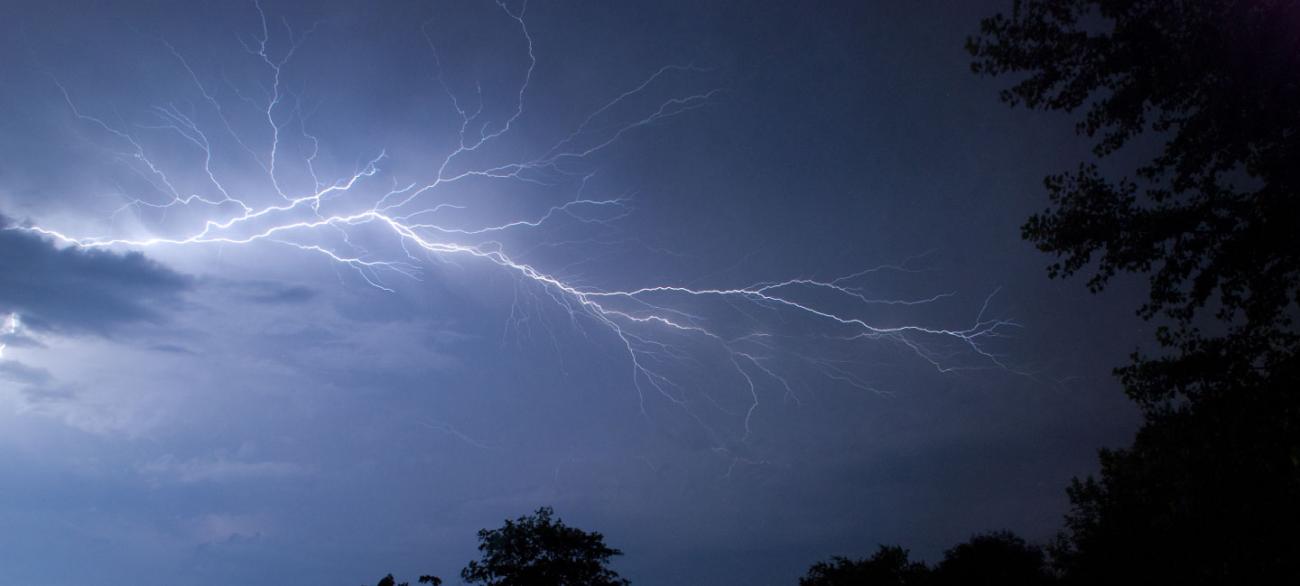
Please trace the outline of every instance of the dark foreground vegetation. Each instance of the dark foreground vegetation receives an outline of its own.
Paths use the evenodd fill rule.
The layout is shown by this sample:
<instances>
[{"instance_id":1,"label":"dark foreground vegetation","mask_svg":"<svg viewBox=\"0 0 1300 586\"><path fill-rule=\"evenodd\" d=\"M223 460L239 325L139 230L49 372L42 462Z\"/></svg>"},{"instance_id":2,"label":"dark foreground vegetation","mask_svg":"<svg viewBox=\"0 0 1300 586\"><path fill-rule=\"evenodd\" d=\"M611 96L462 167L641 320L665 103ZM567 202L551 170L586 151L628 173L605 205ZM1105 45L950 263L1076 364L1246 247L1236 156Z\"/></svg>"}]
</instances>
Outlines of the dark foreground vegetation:
<instances>
[{"instance_id":1,"label":"dark foreground vegetation","mask_svg":"<svg viewBox=\"0 0 1300 586\"><path fill-rule=\"evenodd\" d=\"M967 41L976 74L1012 76L1015 82L1001 94L1009 104L1080 114L1076 129L1094 141L1094 159L1044 181L1052 206L1023 224L1024 237L1058 260L1048 268L1052 277L1086 273L1091 290L1101 290L1119 272L1148 275L1149 299L1137 312L1156 324L1156 349L1133 354L1130 363L1115 370L1129 396L1143 410L1144 423L1130 448L1102 451L1100 477L1074 481L1068 489L1072 509L1058 540L1049 546L1054 573L1066 584L1300 584L1300 334L1295 321L1300 314L1300 13L1297 0L1018 0L1010 13L983 20L979 35Z\"/></svg>"},{"instance_id":2,"label":"dark foreground vegetation","mask_svg":"<svg viewBox=\"0 0 1300 586\"><path fill-rule=\"evenodd\" d=\"M558 586L625 586L629 583L608 567L609 560L623 552L605 545L603 536L596 532L588 532L565 525L549 507L542 507L530 516L509 520L499 529L478 531L480 559L471 562L459 573L465 583L495 586L553 585ZM409 586L409 582L397 585L391 573L378 582L378 586ZM441 584L441 579L430 574L418 578L418 583Z\"/></svg>"},{"instance_id":3,"label":"dark foreground vegetation","mask_svg":"<svg viewBox=\"0 0 1300 586\"><path fill-rule=\"evenodd\" d=\"M1008 533L983 534L952 548L933 566L911 561L903 548L884 545L866 559L835 558L812 565L801 586L859 585L1038 584L1300 584L1300 329L1300 54L1300 0L1017 0L1009 13L988 17L967 44L976 74L1012 78L1001 98L1011 105L1076 114L1078 132L1094 142L1094 158L1044 180L1050 206L1024 223L1022 236L1057 260L1048 268L1051 277L1086 276L1089 289L1100 292L1117 273L1137 273L1149 277L1149 299L1137 312L1155 325L1155 347L1138 352L1115 372L1145 419L1131 447L1100 451L1100 476L1077 479L1066 489L1072 508L1057 539L1039 547ZM460 573L470 583L492 585L627 584L605 565L619 551L606 547L600 535L565 527L546 510L479 535L483 557Z\"/></svg>"}]
</instances>

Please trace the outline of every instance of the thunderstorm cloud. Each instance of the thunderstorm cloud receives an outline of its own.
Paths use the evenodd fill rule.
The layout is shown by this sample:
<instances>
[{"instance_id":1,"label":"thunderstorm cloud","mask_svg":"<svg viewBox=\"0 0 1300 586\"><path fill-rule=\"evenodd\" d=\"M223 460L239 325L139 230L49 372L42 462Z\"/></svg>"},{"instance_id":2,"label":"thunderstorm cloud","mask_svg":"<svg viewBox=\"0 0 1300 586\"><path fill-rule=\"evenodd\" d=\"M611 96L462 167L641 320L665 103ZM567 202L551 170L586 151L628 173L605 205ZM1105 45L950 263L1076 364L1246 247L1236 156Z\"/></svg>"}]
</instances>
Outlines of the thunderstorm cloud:
<instances>
[{"instance_id":1,"label":"thunderstorm cloud","mask_svg":"<svg viewBox=\"0 0 1300 586\"><path fill-rule=\"evenodd\" d=\"M181 306L183 294L193 287L192 279L149 259L139 252L120 253L57 245L49 239L23 230L21 225L4 216L0 216L0 312L19 314L25 327L40 331L109 335L117 328L135 322L158 322L166 319L166 313Z\"/></svg>"}]
</instances>

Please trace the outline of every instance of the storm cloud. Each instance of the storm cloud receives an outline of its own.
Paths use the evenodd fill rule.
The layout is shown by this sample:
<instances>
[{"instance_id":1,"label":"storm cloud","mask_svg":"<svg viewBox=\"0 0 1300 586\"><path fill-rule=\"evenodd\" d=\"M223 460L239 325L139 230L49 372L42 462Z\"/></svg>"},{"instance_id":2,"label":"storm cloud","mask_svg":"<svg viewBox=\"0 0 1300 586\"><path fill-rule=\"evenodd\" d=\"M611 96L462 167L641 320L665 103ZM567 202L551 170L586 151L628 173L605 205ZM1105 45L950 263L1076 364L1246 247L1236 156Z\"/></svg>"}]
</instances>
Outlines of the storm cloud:
<instances>
[{"instance_id":1,"label":"storm cloud","mask_svg":"<svg viewBox=\"0 0 1300 586\"><path fill-rule=\"evenodd\" d=\"M10 219L0 214L0 312L20 314L25 327L39 331L108 335L120 326L134 322L163 322L166 309L180 307L182 294L192 287L192 279L151 260L137 252L118 253L110 251L57 245L51 240L24 230Z\"/></svg>"}]
</instances>

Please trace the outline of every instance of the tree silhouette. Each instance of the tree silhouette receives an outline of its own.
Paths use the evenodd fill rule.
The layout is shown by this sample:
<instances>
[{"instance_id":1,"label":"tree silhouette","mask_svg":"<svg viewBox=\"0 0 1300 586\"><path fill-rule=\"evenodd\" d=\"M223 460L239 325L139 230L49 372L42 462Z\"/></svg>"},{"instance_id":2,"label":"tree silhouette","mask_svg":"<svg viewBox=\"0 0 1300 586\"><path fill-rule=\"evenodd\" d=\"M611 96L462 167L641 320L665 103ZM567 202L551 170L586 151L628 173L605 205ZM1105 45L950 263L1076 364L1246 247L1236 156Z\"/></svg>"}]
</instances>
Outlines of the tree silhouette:
<instances>
[{"instance_id":1,"label":"tree silhouette","mask_svg":"<svg viewBox=\"0 0 1300 586\"><path fill-rule=\"evenodd\" d=\"M986 74L1028 74L1001 94L1007 103L1064 111L1085 110L1077 130L1097 140L1094 151L1098 158L1113 154L1143 133L1151 132L1165 147L1149 161L1132 152L1117 164L1140 160L1133 177L1106 180L1096 162L1083 162L1077 170L1046 178L1052 208L1031 217L1022 229L1026 238L1060 259L1049 268L1054 277L1091 269L1090 288L1101 289L1116 272L1150 272L1150 298L1140 315L1170 319L1158 332L1159 343L1174 351L1155 357L1139 356L1120 372L1130 394L1148 408L1175 398L1190 398L1267 383L1279 366L1294 362L1300 337L1294 326L1300 299L1300 247L1294 243L1300 224L1300 58L1300 5L1292 0L1064 0L1017 0L1009 17L1000 14L982 21L981 35L968 41L975 72ZM1200 317L1218 322L1210 329Z\"/></svg>"},{"instance_id":2,"label":"tree silhouette","mask_svg":"<svg viewBox=\"0 0 1300 586\"><path fill-rule=\"evenodd\" d=\"M400 584L397 584L392 574L388 574L377 583L377 586L409 586L409 582L404 582ZM423 575L418 578L418 583L423 584L431 584L434 586L439 586L442 584L442 580L436 576L428 575Z\"/></svg>"},{"instance_id":3,"label":"tree silhouette","mask_svg":"<svg viewBox=\"0 0 1300 586\"><path fill-rule=\"evenodd\" d=\"M1042 549L1027 543L1021 538L1010 532L1003 531L979 535L946 551L944 558L933 570L931 584L935 586L999 586L1003 585L1032 586L1054 584L1055 578L1048 569L1046 557Z\"/></svg>"},{"instance_id":4,"label":"tree silhouette","mask_svg":"<svg viewBox=\"0 0 1300 586\"><path fill-rule=\"evenodd\" d=\"M612 557L622 555L621 551L606 546L602 534L565 526L561 520L553 519L554 511L549 507L541 507L533 515L505 521L505 525L498 529L478 531L482 559L470 562L460 573L466 582L488 586L625 586L630 583L606 567Z\"/></svg>"},{"instance_id":5,"label":"tree silhouette","mask_svg":"<svg viewBox=\"0 0 1300 586\"><path fill-rule=\"evenodd\" d=\"M800 586L1045 586L1055 584L1056 578L1048 568L1046 556L1041 548L1029 544L1015 534L1003 531L978 535L946 551L943 559L932 569L923 563L910 561L907 550L897 546L881 546L873 556L867 559L854 560L839 556L814 564L800 581Z\"/></svg>"},{"instance_id":6,"label":"tree silhouette","mask_svg":"<svg viewBox=\"0 0 1300 586\"><path fill-rule=\"evenodd\" d=\"M846 557L836 556L827 561L815 563L799 582L800 586L917 586L925 583L929 570L923 563L908 561L908 551L900 547L881 545L878 551L868 559L852 560Z\"/></svg>"},{"instance_id":7,"label":"tree silhouette","mask_svg":"<svg viewBox=\"0 0 1300 586\"><path fill-rule=\"evenodd\" d=\"M1149 298L1138 314L1159 323L1155 334L1162 351L1153 355L1134 352L1131 363L1117 370L1126 391L1145 412L1145 424L1130 449L1103 451L1100 479L1076 480L1068 491L1073 507L1054 555L1070 583L1300 583L1300 373L1296 319L1300 308L1300 122L1300 2L1293 0L1016 0L1010 13L983 20L980 35L967 41L978 74L1019 76L1001 95L1009 104L1082 113L1076 129L1094 140L1096 159L1111 157L1105 173L1097 160L1082 162L1075 171L1049 176L1045 182L1052 207L1025 222L1023 236L1058 259L1048 270L1053 277L1089 272L1089 288L1100 291L1120 271L1149 274ZM1126 166L1136 167L1130 176L1106 178Z\"/></svg>"},{"instance_id":8,"label":"tree silhouette","mask_svg":"<svg viewBox=\"0 0 1300 586\"><path fill-rule=\"evenodd\" d=\"M1279 584L1300 581L1300 539L1293 529L1300 524L1300 486L1295 465L1300 456L1294 423L1288 428L1268 404L1221 399L1192 410L1178 410L1150 417L1131 447L1123 450L1103 450L1101 479L1075 480L1068 491L1073 506L1061 541L1053 550L1060 566L1077 584L1113 583L1121 578L1141 583L1220 584Z\"/></svg>"}]
</instances>

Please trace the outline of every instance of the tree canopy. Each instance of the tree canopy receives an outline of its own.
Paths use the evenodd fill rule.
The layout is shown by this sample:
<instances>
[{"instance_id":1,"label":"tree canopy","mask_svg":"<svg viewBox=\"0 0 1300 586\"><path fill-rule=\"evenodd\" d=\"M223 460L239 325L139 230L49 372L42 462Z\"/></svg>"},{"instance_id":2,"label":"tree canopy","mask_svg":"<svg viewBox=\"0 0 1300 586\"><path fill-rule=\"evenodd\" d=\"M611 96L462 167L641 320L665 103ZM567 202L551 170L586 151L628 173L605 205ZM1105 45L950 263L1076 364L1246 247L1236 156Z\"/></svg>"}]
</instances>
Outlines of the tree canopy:
<instances>
[{"instance_id":1,"label":"tree canopy","mask_svg":"<svg viewBox=\"0 0 1300 586\"><path fill-rule=\"evenodd\" d=\"M533 515L505 521L505 525L497 529L478 531L480 559L470 562L460 575L468 583L489 586L626 586L629 582L607 567L611 559L623 553L606 545L602 534L566 526L549 507L541 507Z\"/></svg>"},{"instance_id":2,"label":"tree canopy","mask_svg":"<svg viewBox=\"0 0 1300 586\"><path fill-rule=\"evenodd\" d=\"M1133 166L1130 174L1108 179L1096 159L1045 180L1052 206L1024 224L1023 236L1059 260L1049 268L1053 276L1089 272L1089 286L1098 291L1118 272L1150 273L1150 296L1140 315L1166 318L1156 337L1169 352L1138 356L1120 372L1130 396L1149 409L1171 400L1269 385L1269 379L1290 371L1300 339L1294 325L1300 303L1300 197L1300 25L1300 4L1292 0L1016 0L1010 13L983 20L980 35L967 40L977 74L1017 74L1019 80L1001 93L1009 104L1080 113L1077 130L1094 140L1097 159L1121 153L1121 148L1137 142L1114 161L1117 167Z\"/></svg>"},{"instance_id":3,"label":"tree canopy","mask_svg":"<svg viewBox=\"0 0 1300 586\"><path fill-rule=\"evenodd\" d=\"M936 565L930 585L939 586L974 586L989 585L1045 586L1054 583L1054 577L1048 569L1047 560L1042 548L1029 544L1023 539L1007 530L974 536L969 540L946 551L943 559Z\"/></svg>"},{"instance_id":4,"label":"tree canopy","mask_svg":"<svg viewBox=\"0 0 1300 586\"><path fill-rule=\"evenodd\" d=\"M929 568L922 563L910 561L908 551L900 547L881 545L876 553L867 559L855 560L840 556L833 557L828 561L819 562L813 565L799 582L800 586L836 586L849 584L867 586L919 586L928 578Z\"/></svg>"},{"instance_id":5,"label":"tree canopy","mask_svg":"<svg viewBox=\"0 0 1300 586\"><path fill-rule=\"evenodd\" d=\"M1068 491L1073 507L1052 557L1069 583L1285 583L1300 579L1300 457L1300 336L1295 321L1300 312L1300 173L1300 1L1286 0L1016 0L1010 12L983 20L979 35L967 40L976 74L1016 76L1001 97L1010 104L1078 114L1076 130L1094 140L1094 158L1044 180L1051 206L1024 223L1023 236L1057 259L1048 269L1053 277L1087 272L1089 288L1100 291L1119 272L1148 274L1150 295L1138 314L1157 323L1158 352L1134 352L1131 363L1117 370L1126 390L1147 416L1131 448L1101 451L1101 477L1075 481Z\"/></svg>"},{"instance_id":6,"label":"tree canopy","mask_svg":"<svg viewBox=\"0 0 1300 586\"><path fill-rule=\"evenodd\" d=\"M392 574L388 574L377 583L377 586L409 586L409 582L405 582L398 584ZM430 575L421 575L418 580L418 584L431 584L434 586L440 586L442 582L441 578Z\"/></svg>"},{"instance_id":7,"label":"tree canopy","mask_svg":"<svg viewBox=\"0 0 1300 586\"><path fill-rule=\"evenodd\" d=\"M946 551L942 560L932 568L923 563L909 560L909 552L901 547L882 545L870 558L855 560L839 556L814 564L800 581L800 586L979 586L986 585L1045 586L1055 583L1055 577L1049 570L1044 552L1040 547L1029 544L1011 532L1000 531L978 535Z\"/></svg>"}]
</instances>

